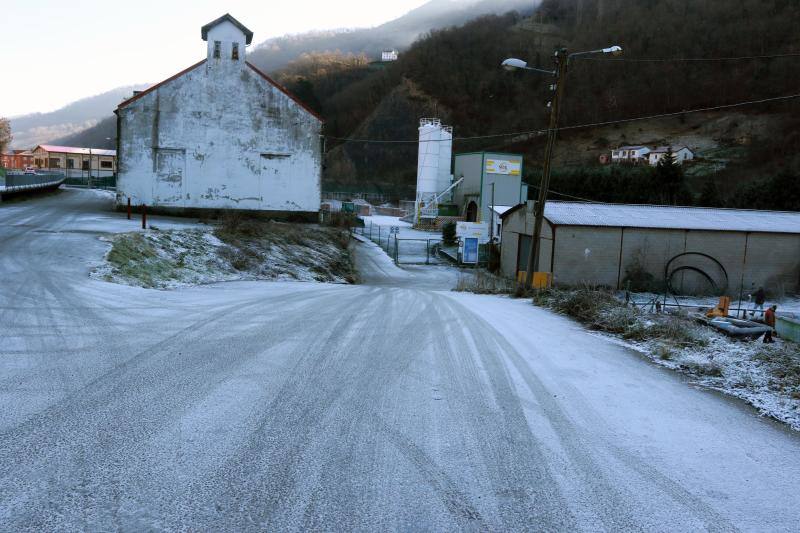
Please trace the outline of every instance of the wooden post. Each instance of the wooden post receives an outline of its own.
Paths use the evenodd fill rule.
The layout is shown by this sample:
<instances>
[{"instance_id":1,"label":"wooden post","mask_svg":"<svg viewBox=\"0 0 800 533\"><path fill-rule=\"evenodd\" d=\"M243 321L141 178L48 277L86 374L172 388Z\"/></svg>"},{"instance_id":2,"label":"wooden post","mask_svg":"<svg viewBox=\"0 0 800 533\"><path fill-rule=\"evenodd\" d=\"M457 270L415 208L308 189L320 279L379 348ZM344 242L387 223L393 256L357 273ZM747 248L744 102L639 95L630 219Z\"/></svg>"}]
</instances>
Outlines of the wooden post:
<instances>
[{"instance_id":1,"label":"wooden post","mask_svg":"<svg viewBox=\"0 0 800 533\"><path fill-rule=\"evenodd\" d=\"M142 229L147 229L147 224L146 220L147 220L146 208L146 204L142 204Z\"/></svg>"},{"instance_id":2,"label":"wooden post","mask_svg":"<svg viewBox=\"0 0 800 533\"><path fill-rule=\"evenodd\" d=\"M129 196L127 199L127 219L130 220L131 220L131 200Z\"/></svg>"}]
</instances>

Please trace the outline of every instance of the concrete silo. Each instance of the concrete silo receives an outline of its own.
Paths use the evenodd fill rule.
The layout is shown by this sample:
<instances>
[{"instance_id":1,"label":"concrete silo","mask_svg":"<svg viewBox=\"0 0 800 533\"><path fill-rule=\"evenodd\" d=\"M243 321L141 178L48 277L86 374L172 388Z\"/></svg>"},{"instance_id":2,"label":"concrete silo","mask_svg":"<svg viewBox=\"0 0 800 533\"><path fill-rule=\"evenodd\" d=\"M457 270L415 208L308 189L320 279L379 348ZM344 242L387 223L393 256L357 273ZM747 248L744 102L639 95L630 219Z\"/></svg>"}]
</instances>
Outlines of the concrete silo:
<instances>
[{"instance_id":1,"label":"concrete silo","mask_svg":"<svg viewBox=\"0 0 800 533\"><path fill-rule=\"evenodd\" d=\"M450 173L452 150L452 128L442 125L440 119L424 118L420 120L419 133L419 144L418 167L416 198L415 223L419 223L423 219L434 219L438 214L437 196L449 187L451 179Z\"/></svg>"}]
</instances>

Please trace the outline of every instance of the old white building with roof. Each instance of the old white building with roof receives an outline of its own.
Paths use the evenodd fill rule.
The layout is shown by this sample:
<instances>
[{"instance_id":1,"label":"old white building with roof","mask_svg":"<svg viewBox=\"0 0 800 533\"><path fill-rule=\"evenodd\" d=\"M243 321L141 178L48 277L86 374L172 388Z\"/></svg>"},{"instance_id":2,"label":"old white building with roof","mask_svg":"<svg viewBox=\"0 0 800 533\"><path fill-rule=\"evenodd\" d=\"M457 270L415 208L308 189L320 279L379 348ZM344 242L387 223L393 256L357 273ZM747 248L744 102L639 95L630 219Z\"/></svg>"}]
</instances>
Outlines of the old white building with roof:
<instances>
[{"instance_id":1,"label":"old white building with roof","mask_svg":"<svg viewBox=\"0 0 800 533\"><path fill-rule=\"evenodd\" d=\"M676 162L677 163L682 165L684 161L690 160L694 160L694 153L688 148L684 146L675 147L665 146L661 146L653 149L647 154L648 163L652 166L657 166L660 161L671 151Z\"/></svg>"},{"instance_id":2,"label":"old white building with roof","mask_svg":"<svg viewBox=\"0 0 800 533\"><path fill-rule=\"evenodd\" d=\"M551 201L546 205L539 260L540 270L553 273L555 285L587 284L620 289L626 287L626 279L634 270L652 278L654 285L662 285L667 276L678 293L721 292L737 296L762 286L774 294L800 290L800 212L783 212L646 205L631 205ZM521 204L503 213L501 265L504 276L513 277L526 268L535 217L526 204Z\"/></svg>"},{"instance_id":3,"label":"old white building with roof","mask_svg":"<svg viewBox=\"0 0 800 533\"><path fill-rule=\"evenodd\" d=\"M252 42L253 33L227 13L201 28L201 37L206 43L206 58L166 80L121 103L116 111L118 118L118 159L117 202L121 207L130 199L134 206L145 204L155 210L184 212L202 209L230 209L273 212L279 214L316 216L320 208L320 186L322 159L321 118L271 78L246 61L246 46Z\"/></svg>"},{"instance_id":4,"label":"old white building with roof","mask_svg":"<svg viewBox=\"0 0 800 533\"><path fill-rule=\"evenodd\" d=\"M650 149L644 146L639 145L635 146L622 146L616 149L612 150L611 159L613 163L638 163L646 160Z\"/></svg>"},{"instance_id":5,"label":"old white building with roof","mask_svg":"<svg viewBox=\"0 0 800 533\"><path fill-rule=\"evenodd\" d=\"M94 148L65 146L46 144L39 144L32 151L32 161L35 168L51 171L60 171L69 177L82 175L91 171L93 176L105 176L112 175L116 170L116 150Z\"/></svg>"}]
</instances>

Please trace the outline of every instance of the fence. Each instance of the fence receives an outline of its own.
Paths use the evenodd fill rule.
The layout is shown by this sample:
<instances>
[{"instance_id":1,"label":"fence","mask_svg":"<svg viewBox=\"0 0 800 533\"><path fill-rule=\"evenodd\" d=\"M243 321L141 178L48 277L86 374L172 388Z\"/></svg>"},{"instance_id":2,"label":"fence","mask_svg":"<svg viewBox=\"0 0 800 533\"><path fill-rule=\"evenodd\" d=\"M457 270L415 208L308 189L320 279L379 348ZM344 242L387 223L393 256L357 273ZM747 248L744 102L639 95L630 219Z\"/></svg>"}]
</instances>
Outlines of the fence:
<instances>
[{"instance_id":1,"label":"fence","mask_svg":"<svg viewBox=\"0 0 800 533\"><path fill-rule=\"evenodd\" d=\"M353 233L360 235L369 239L380 246L397 264L441 264L447 262L439 253L441 245L441 238L419 238L398 236L399 234L391 231L390 226L382 226L371 224L361 227L352 228Z\"/></svg>"}]
</instances>

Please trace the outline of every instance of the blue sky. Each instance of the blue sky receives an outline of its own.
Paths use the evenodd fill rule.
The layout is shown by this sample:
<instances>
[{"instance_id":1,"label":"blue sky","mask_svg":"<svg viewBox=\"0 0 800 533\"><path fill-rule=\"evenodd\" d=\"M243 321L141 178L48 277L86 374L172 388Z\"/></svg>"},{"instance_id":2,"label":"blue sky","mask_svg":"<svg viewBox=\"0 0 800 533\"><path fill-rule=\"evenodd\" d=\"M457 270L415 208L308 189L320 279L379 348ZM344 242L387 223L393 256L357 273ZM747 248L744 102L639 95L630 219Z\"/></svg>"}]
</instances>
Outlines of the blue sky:
<instances>
[{"instance_id":1,"label":"blue sky","mask_svg":"<svg viewBox=\"0 0 800 533\"><path fill-rule=\"evenodd\" d=\"M330 1L298 0L286 1L264 0L195 0L191 1L143 0L120 2L105 0L1 0L0 51L2 73L0 77L0 116L11 116L40 111L51 111L73 101L124 85L158 82L204 57L205 49L200 37L200 27L228 11L254 32L254 45L270 37L319 29L374 26L392 19L424 4L427 0L344 0Z\"/></svg>"}]
</instances>

